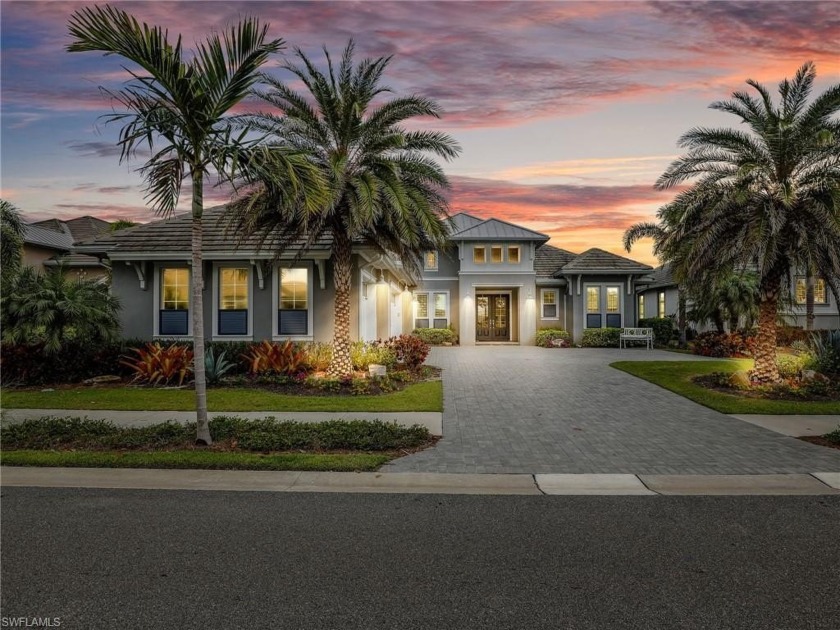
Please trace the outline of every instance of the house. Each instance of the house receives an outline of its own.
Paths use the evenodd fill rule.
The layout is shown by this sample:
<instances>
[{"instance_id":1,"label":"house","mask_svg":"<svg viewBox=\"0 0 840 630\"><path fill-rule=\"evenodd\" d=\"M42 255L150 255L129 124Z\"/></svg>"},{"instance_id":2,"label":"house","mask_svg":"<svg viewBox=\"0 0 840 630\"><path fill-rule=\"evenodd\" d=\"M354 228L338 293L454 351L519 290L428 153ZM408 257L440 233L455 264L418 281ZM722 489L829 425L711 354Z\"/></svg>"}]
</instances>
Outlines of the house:
<instances>
[{"instance_id":1,"label":"house","mask_svg":"<svg viewBox=\"0 0 840 630\"><path fill-rule=\"evenodd\" d=\"M637 316L634 295L640 282L653 268L597 248L578 254L548 245L546 235L495 218L483 219L462 212L452 217L449 244L440 251L425 252L421 277L413 279L395 258L381 254L361 243L354 245L351 293L351 337L367 341L410 332L415 328L454 328L463 344L505 343L533 345L538 328L567 328L578 342L585 328L634 326ZM223 206L205 210L203 225L204 303L207 338L217 340L272 340L331 341L333 337L334 292L328 238L321 240L298 260L294 246L276 259L270 235L261 249L256 238L239 242L226 228ZM112 290L122 301L123 336L147 339L191 336L191 216L187 214L99 236L75 247L75 252L107 259L112 267Z\"/></svg>"},{"instance_id":2,"label":"house","mask_svg":"<svg viewBox=\"0 0 840 630\"><path fill-rule=\"evenodd\" d=\"M663 265L650 272L647 284L640 284L637 293L637 311L640 317L663 317L676 316L678 308L678 284L673 276L670 265ZM823 278L816 278L815 282L814 329L840 329L840 314L830 289ZM789 325L805 328L806 308L806 276L793 272L791 276L791 283L789 287L792 304L782 311L786 321ZM710 329L708 325L698 327L700 331ZM688 311L692 307L689 300Z\"/></svg>"},{"instance_id":3,"label":"house","mask_svg":"<svg viewBox=\"0 0 840 630\"><path fill-rule=\"evenodd\" d=\"M106 232L110 229L110 223L92 216L84 216L65 221L54 219L24 224L24 241L22 262L24 266L29 266L41 271L63 264L66 273L89 279L105 278L108 274L108 267L100 258L72 251L74 244L88 240Z\"/></svg>"}]
</instances>

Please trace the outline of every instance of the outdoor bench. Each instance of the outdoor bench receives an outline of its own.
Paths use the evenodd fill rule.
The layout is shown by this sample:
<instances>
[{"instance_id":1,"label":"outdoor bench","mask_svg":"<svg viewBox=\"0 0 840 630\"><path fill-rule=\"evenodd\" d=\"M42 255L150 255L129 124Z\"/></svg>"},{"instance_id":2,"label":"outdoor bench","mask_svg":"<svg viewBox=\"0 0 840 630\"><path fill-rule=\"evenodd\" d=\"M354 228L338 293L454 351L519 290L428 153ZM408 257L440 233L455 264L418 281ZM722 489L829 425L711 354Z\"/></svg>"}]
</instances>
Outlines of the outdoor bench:
<instances>
[{"instance_id":1,"label":"outdoor bench","mask_svg":"<svg viewBox=\"0 0 840 630\"><path fill-rule=\"evenodd\" d=\"M627 348L627 341L645 341L647 349L652 349L653 345L653 328L622 328L620 334L620 347Z\"/></svg>"}]
</instances>

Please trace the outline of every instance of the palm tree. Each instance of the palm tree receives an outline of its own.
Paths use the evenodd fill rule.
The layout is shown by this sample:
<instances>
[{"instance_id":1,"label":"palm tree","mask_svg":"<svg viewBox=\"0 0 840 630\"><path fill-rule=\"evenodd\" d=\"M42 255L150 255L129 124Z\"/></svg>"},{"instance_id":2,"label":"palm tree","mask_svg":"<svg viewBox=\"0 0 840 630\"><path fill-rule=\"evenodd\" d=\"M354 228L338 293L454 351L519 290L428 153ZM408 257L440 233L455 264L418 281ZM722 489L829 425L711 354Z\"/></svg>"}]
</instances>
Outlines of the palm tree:
<instances>
[{"instance_id":1,"label":"palm tree","mask_svg":"<svg viewBox=\"0 0 840 630\"><path fill-rule=\"evenodd\" d=\"M728 271L692 287L691 296L694 307L692 314L693 321L702 322L712 320L720 333L724 332L724 322L728 322L729 332L737 331L740 320L744 320L746 328L751 328L758 316L758 304L757 299L758 291L757 278L754 273L744 272Z\"/></svg>"},{"instance_id":2,"label":"palm tree","mask_svg":"<svg viewBox=\"0 0 840 630\"><path fill-rule=\"evenodd\" d=\"M6 200L0 200L0 272L4 284L8 281L20 270L24 237L24 225L18 208Z\"/></svg>"},{"instance_id":3,"label":"palm tree","mask_svg":"<svg viewBox=\"0 0 840 630\"><path fill-rule=\"evenodd\" d=\"M43 341L45 351L51 353L59 351L67 341L74 340L92 344L115 341L119 336L119 299L111 294L108 285L97 280L78 279L70 280L61 266L42 274L31 267L26 267L11 281L3 302L3 340L15 343L27 343Z\"/></svg>"},{"instance_id":4,"label":"palm tree","mask_svg":"<svg viewBox=\"0 0 840 630\"><path fill-rule=\"evenodd\" d=\"M175 211L184 180L190 179L192 195L192 269L194 360L198 443L211 444L207 415L204 347L202 240L203 195L205 179L214 171L224 180L231 180L249 145L247 130L235 133L226 114L250 93L260 77L259 68L284 45L281 39L267 40L268 27L251 18L244 19L221 34L210 35L191 55L183 52L180 35L173 44L161 27L142 24L122 10L106 6L79 9L70 17L69 30L73 40L67 49L71 52L95 51L118 55L138 65L145 74L129 71L131 79L125 88L117 92L105 91L124 110L107 116L108 121L125 122L120 134L121 162L132 156L141 144L148 144L153 156L139 169L147 181L147 199L157 213L167 217Z\"/></svg>"},{"instance_id":5,"label":"palm tree","mask_svg":"<svg viewBox=\"0 0 840 630\"><path fill-rule=\"evenodd\" d=\"M352 244L362 242L381 252L395 254L410 273L418 273L422 251L442 247L448 235L447 204L443 193L449 183L433 155L452 160L461 150L450 136L434 131L407 131L401 123L417 116L440 117L440 107L431 100L415 95L382 100L390 90L379 83L391 58L366 59L353 66L354 43L348 43L337 69L325 49L328 71L323 74L301 50L295 51L302 65L284 65L307 88L302 94L267 76L269 91L261 97L279 113L248 116L247 124L267 134L270 141L307 155L329 185L329 198L313 213L296 206L275 203L276 191L270 181L260 192L234 205L233 225L243 235L272 233L279 250L303 238L304 245L298 249L298 258L321 237L331 237L331 259L334 273L335 299L334 355L327 373L338 376L351 372L350 345L350 304Z\"/></svg>"},{"instance_id":6,"label":"palm tree","mask_svg":"<svg viewBox=\"0 0 840 630\"><path fill-rule=\"evenodd\" d=\"M789 282L791 267L807 268L809 261L824 278L840 276L840 122L834 117L840 109L840 85L834 85L808 104L816 74L813 64L807 63L798 70L793 80L783 80L779 86L780 101L777 106L766 88L753 80L746 81L759 94L757 98L745 92L734 92L731 100L713 103L710 108L737 115L748 130L693 128L678 141L688 152L673 162L655 184L658 189L666 189L695 180L658 214L668 233L660 246L665 258L678 256L684 263L688 278L701 278L712 269L755 269L758 277L759 313L753 379L758 382L775 382L780 380L775 358L777 314L784 282Z\"/></svg>"}]
</instances>

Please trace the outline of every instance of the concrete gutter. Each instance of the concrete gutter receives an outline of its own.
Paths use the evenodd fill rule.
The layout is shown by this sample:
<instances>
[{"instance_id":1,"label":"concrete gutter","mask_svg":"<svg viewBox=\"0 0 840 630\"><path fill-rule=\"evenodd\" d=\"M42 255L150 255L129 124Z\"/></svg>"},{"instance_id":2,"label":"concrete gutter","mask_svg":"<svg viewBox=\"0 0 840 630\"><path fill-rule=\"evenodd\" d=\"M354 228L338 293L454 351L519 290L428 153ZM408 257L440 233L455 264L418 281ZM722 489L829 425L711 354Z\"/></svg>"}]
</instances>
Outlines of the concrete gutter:
<instances>
[{"instance_id":1,"label":"concrete gutter","mask_svg":"<svg viewBox=\"0 0 840 630\"><path fill-rule=\"evenodd\" d=\"M70 488L146 489L224 491L462 494L503 495L811 495L840 494L840 473L756 475L711 475L537 474L354 473L270 471L180 470L138 469L0 467L0 486Z\"/></svg>"}]
</instances>

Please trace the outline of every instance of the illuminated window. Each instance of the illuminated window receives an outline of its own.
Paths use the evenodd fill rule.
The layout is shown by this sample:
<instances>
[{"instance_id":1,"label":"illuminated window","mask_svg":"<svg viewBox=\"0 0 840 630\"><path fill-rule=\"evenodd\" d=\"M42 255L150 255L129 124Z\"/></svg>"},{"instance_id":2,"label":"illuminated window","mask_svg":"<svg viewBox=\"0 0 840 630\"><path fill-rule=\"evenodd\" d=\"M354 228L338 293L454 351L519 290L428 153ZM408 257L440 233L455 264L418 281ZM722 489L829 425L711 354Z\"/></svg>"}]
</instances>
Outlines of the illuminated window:
<instances>
[{"instance_id":1,"label":"illuminated window","mask_svg":"<svg viewBox=\"0 0 840 630\"><path fill-rule=\"evenodd\" d=\"M557 291L553 289L544 289L541 291L542 297L542 319L558 319L558 310Z\"/></svg>"},{"instance_id":2,"label":"illuminated window","mask_svg":"<svg viewBox=\"0 0 840 630\"><path fill-rule=\"evenodd\" d=\"M424 268L427 270L438 270L438 253L435 251L427 251L424 257Z\"/></svg>"},{"instance_id":3,"label":"illuminated window","mask_svg":"<svg viewBox=\"0 0 840 630\"><path fill-rule=\"evenodd\" d=\"M586 297L587 295L587 312L591 313L596 312L600 312L600 287L595 286L593 287L587 287Z\"/></svg>"},{"instance_id":4,"label":"illuminated window","mask_svg":"<svg viewBox=\"0 0 840 630\"><path fill-rule=\"evenodd\" d=\"M814 283L814 304L828 304L828 298L826 288L826 284L823 278L817 278ZM800 305L806 304L807 298L807 283L806 278L801 277L796 279L796 288L795 295L796 303Z\"/></svg>"},{"instance_id":5,"label":"illuminated window","mask_svg":"<svg viewBox=\"0 0 840 630\"><path fill-rule=\"evenodd\" d=\"M282 336L309 336L310 296L311 285L309 268L301 267L281 268L279 273L278 300L278 334Z\"/></svg>"},{"instance_id":6,"label":"illuminated window","mask_svg":"<svg viewBox=\"0 0 840 630\"><path fill-rule=\"evenodd\" d=\"M606 287L606 311L609 313L614 313L619 312L619 287Z\"/></svg>"},{"instance_id":7,"label":"illuminated window","mask_svg":"<svg viewBox=\"0 0 840 630\"><path fill-rule=\"evenodd\" d=\"M219 300L219 309L226 310L248 309L248 284L249 274L247 268L221 268L219 279L220 283Z\"/></svg>"},{"instance_id":8,"label":"illuminated window","mask_svg":"<svg viewBox=\"0 0 840 630\"><path fill-rule=\"evenodd\" d=\"M158 315L158 334L162 336L182 336L189 334L189 307L190 273L188 268L162 268L160 272L160 309Z\"/></svg>"},{"instance_id":9,"label":"illuminated window","mask_svg":"<svg viewBox=\"0 0 840 630\"><path fill-rule=\"evenodd\" d=\"M508 262L512 264L519 264L520 260L520 250L519 246L508 246Z\"/></svg>"},{"instance_id":10,"label":"illuminated window","mask_svg":"<svg viewBox=\"0 0 840 630\"><path fill-rule=\"evenodd\" d=\"M473 252L474 254L473 258L475 264L484 264L486 261L486 248L483 246L474 246Z\"/></svg>"},{"instance_id":11,"label":"illuminated window","mask_svg":"<svg viewBox=\"0 0 840 630\"><path fill-rule=\"evenodd\" d=\"M491 246L491 262L494 264L498 264L503 262L503 250L502 246Z\"/></svg>"},{"instance_id":12,"label":"illuminated window","mask_svg":"<svg viewBox=\"0 0 840 630\"><path fill-rule=\"evenodd\" d=\"M429 315L428 308L428 293L417 293L416 296L416 317L422 319L428 319Z\"/></svg>"},{"instance_id":13,"label":"illuminated window","mask_svg":"<svg viewBox=\"0 0 840 630\"><path fill-rule=\"evenodd\" d=\"M446 318L448 310L448 293L434 293L434 318Z\"/></svg>"},{"instance_id":14,"label":"illuminated window","mask_svg":"<svg viewBox=\"0 0 840 630\"><path fill-rule=\"evenodd\" d=\"M446 328L449 324L449 292L431 292L433 293L421 292L414 295L415 307L414 314L415 322L415 328Z\"/></svg>"},{"instance_id":15,"label":"illuminated window","mask_svg":"<svg viewBox=\"0 0 840 630\"><path fill-rule=\"evenodd\" d=\"M665 291L658 292L657 317L661 319L666 317L666 308Z\"/></svg>"},{"instance_id":16,"label":"illuminated window","mask_svg":"<svg viewBox=\"0 0 840 630\"><path fill-rule=\"evenodd\" d=\"M643 294L638 296L638 311L639 319L645 318L645 297Z\"/></svg>"}]
</instances>

